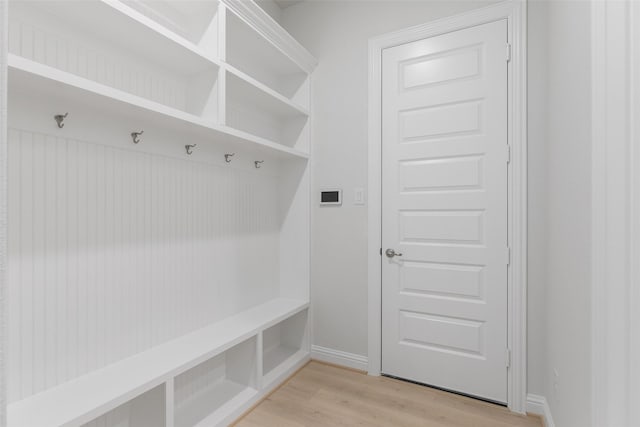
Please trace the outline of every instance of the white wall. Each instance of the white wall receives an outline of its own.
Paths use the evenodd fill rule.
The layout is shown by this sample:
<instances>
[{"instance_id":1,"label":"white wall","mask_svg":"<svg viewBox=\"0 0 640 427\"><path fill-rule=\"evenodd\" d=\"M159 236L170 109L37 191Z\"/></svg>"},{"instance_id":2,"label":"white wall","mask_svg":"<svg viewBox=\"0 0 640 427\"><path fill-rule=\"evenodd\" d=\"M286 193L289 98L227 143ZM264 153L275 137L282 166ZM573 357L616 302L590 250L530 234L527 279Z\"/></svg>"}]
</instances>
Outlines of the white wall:
<instances>
[{"instance_id":1,"label":"white wall","mask_svg":"<svg viewBox=\"0 0 640 427\"><path fill-rule=\"evenodd\" d=\"M531 1L529 7L529 270L528 392L548 397L558 426L588 426L589 364L589 206L590 166L589 117L590 111L589 2ZM283 25L318 58L320 63L314 75L314 123L313 188L340 186L345 190L343 207L313 208L312 241L312 299L314 307L314 345L367 356L367 218L366 207L353 205L353 188L367 186L367 41L370 37L482 6L491 2L459 2L337 1L333 2L306 2L283 10ZM558 388L554 388L553 368L559 372Z\"/></svg>"},{"instance_id":2,"label":"white wall","mask_svg":"<svg viewBox=\"0 0 640 427\"><path fill-rule=\"evenodd\" d=\"M546 335L547 321L546 317L547 251L548 218L547 209L547 158L548 154L547 141L547 91L548 81L547 56L548 32L547 17L548 11L547 2L537 1L528 3L528 188L528 354L528 392L543 395L545 390L544 382L547 371L546 360Z\"/></svg>"},{"instance_id":3,"label":"white wall","mask_svg":"<svg viewBox=\"0 0 640 427\"><path fill-rule=\"evenodd\" d=\"M546 329L547 365L545 394L550 404L555 423L563 427L586 427L590 426L590 339L591 215L591 113L590 2L555 1L549 1L547 18L548 28L548 153L547 157L548 227L548 283L546 299L547 321ZM553 374L554 369L560 375L556 381Z\"/></svg>"},{"instance_id":4,"label":"white wall","mask_svg":"<svg viewBox=\"0 0 640 427\"><path fill-rule=\"evenodd\" d=\"M344 199L343 207L313 207L312 233L312 297L314 313L314 344L359 355L367 355L367 212L365 206L353 206L353 188L366 188L367 174L367 107L368 39L381 34L455 14L491 3L490 1L308 1L283 9L283 26L319 59L319 65L313 76L313 171L312 188L317 192L320 187L342 187Z\"/></svg>"}]
</instances>

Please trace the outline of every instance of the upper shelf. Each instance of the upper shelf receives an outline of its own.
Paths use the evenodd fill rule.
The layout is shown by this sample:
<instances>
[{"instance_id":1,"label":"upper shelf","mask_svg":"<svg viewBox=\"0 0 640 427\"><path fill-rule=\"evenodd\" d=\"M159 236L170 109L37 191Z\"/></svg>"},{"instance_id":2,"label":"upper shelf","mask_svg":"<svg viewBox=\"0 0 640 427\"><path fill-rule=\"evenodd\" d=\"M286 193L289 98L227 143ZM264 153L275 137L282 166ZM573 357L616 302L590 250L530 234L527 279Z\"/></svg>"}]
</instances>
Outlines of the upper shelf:
<instances>
[{"instance_id":1,"label":"upper shelf","mask_svg":"<svg viewBox=\"0 0 640 427\"><path fill-rule=\"evenodd\" d=\"M259 150L265 150L281 157L308 159L308 154L290 147L225 126L221 126L196 116L120 90L17 56L9 54L9 81L12 90L35 92L62 99L74 101L80 105L88 103L95 107L117 114L124 114L140 117L163 126L171 126L173 130L195 133L213 141L227 142L237 144L248 144Z\"/></svg>"},{"instance_id":2,"label":"upper shelf","mask_svg":"<svg viewBox=\"0 0 640 427\"><path fill-rule=\"evenodd\" d=\"M309 116L309 111L305 108L292 101L265 85L244 73L227 64L225 68L229 73L227 79L227 94L237 99L243 99L258 107L270 112L277 116L283 117L304 116Z\"/></svg>"},{"instance_id":3,"label":"upper shelf","mask_svg":"<svg viewBox=\"0 0 640 427\"><path fill-rule=\"evenodd\" d=\"M233 19L227 22L227 27L231 24L232 28L227 28L227 41L229 41L229 35L238 35L242 37L247 35L246 31L249 25L249 30L258 34L264 43L260 43L259 47L266 48L266 51L260 50L261 56L268 57L267 52L273 56L265 59L271 59L272 64L285 72L284 74L302 71L310 75L317 65L317 61L302 45L277 23L259 6L254 1L238 0L220 0L238 17L244 21L244 25Z\"/></svg>"},{"instance_id":4,"label":"upper shelf","mask_svg":"<svg viewBox=\"0 0 640 427\"><path fill-rule=\"evenodd\" d=\"M230 10L225 14L226 20L226 39L225 62L230 65L272 89L286 98L303 105L308 103L308 96L304 95L308 88L308 75L315 67L316 61L309 53L258 6L251 2L238 2L229 0L225 1Z\"/></svg>"},{"instance_id":5,"label":"upper shelf","mask_svg":"<svg viewBox=\"0 0 640 427\"><path fill-rule=\"evenodd\" d=\"M92 0L88 1L39 1L37 5L60 18L69 22L75 27L84 29L92 34L165 67L189 75L196 74L209 68L212 64L219 65L219 61L212 55L208 54L193 43L171 31L148 17L119 1L109 0ZM17 3L30 3L23 0Z\"/></svg>"}]
</instances>

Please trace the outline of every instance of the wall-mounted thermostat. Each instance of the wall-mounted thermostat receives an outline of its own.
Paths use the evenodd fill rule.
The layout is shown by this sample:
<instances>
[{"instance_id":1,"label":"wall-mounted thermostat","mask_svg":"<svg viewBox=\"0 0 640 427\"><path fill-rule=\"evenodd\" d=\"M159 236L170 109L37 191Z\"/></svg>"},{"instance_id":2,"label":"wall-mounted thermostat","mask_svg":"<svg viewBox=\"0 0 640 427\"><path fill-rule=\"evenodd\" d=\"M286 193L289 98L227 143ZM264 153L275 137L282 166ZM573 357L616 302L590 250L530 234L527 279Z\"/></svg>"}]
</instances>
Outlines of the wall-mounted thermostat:
<instances>
[{"instance_id":1,"label":"wall-mounted thermostat","mask_svg":"<svg viewBox=\"0 0 640 427\"><path fill-rule=\"evenodd\" d=\"M320 194L320 205L342 205L342 189L333 189L321 189Z\"/></svg>"}]
</instances>

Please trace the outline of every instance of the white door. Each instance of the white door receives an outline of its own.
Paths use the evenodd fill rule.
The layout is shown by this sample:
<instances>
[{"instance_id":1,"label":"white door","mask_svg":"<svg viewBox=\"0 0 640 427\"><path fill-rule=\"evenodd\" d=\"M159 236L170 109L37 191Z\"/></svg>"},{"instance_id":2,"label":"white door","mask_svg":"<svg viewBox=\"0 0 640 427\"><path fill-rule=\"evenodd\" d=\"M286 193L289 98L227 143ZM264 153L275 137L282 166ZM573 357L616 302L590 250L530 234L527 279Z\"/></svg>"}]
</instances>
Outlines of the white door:
<instances>
[{"instance_id":1,"label":"white door","mask_svg":"<svg viewBox=\"0 0 640 427\"><path fill-rule=\"evenodd\" d=\"M382 146L382 258L382 373L505 403L507 399L507 277L508 261L507 238L507 22L498 21L386 49L382 57Z\"/></svg>"}]
</instances>

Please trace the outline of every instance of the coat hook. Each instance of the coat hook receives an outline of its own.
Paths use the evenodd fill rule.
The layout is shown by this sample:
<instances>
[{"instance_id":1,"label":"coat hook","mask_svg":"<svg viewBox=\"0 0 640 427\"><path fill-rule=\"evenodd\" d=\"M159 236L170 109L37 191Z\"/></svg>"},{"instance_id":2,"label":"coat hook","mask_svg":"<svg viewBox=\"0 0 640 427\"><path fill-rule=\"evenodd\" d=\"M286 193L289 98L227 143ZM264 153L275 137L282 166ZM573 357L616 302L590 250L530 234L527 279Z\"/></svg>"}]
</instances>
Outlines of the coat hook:
<instances>
[{"instance_id":1,"label":"coat hook","mask_svg":"<svg viewBox=\"0 0 640 427\"><path fill-rule=\"evenodd\" d=\"M226 154L224 155L226 163L230 163L231 161L231 157L232 157L236 154L234 153L229 153L231 154Z\"/></svg>"},{"instance_id":2,"label":"coat hook","mask_svg":"<svg viewBox=\"0 0 640 427\"><path fill-rule=\"evenodd\" d=\"M59 114L54 116L55 121L56 121L59 128L63 128L64 126L64 119L68 116L68 112L63 115Z\"/></svg>"},{"instance_id":3,"label":"coat hook","mask_svg":"<svg viewBox=\"0 0 640 427\"><path fill-rule=\"evenodd\" d=\"M261 168L261 164L264 163L264 160L258 160L260 161L255 161L254 164L255 164L255 168L257 169Z\"/></svg>"},{"instance_id":4,"label":"coat hook","mask_svg":"<svg viewBox=\"0 0 640 427\"><path fill-rule=\"evenodd\" d=\"M193 147L194 149L197 145L198 144L194 144L190 145L185 145L185 147L187 155L191 155L193 152Z\"/></svg>"},{"instance_id":5,"label":"coat hook","mask_svg":"<svg viewBox=\"0 0 640 427\"><path fill-rule=\"evenodd\" d=\"M144 130L139 131L141 132L132 132L131 135L132 139L134 144L138 144L140 142L140 138L139 138L144 132Z\"/></svg>"}]
</instances>

